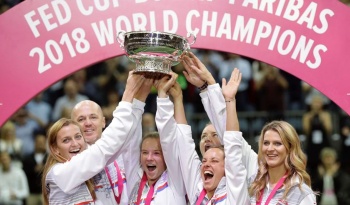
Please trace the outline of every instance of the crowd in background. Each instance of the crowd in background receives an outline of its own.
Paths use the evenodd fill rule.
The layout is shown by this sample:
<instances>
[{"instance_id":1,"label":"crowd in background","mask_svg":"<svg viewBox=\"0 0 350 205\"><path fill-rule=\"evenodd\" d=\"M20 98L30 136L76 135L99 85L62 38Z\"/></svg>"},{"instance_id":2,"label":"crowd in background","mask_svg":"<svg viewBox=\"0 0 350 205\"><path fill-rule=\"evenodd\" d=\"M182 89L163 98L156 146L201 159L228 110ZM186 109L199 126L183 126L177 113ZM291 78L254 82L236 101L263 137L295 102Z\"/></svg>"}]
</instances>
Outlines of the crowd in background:
<instances>
[{"instance_id":1,"label":"crowd in background","mask_svg":"<svg viewBox=\"0 0 350 205\"><path fill-rule=\"evenodd\" d=\"M205 50L193 50L196 54L207 67L219 84L222 78L229 78L233 68L238 67L242 75L242 80L236 97L238 114L242 131L249 141L256 143L258 132L265 123L274 120L285 120L291 123L297 130L303 143L303 149L307 153L309 170L315 190L323 190L329 188L329 176L334 178L332 186L336 187L336 191L349 190L346 184L350 184L350 138L350 117L327 97L305 82L282 70L268 64L234 54ZM129 71L136 66L124 56L106 60L82 69L59 81L37 95L15 113L0 129L0 205L5 204L4 200L11 199L11 204L40 204L41 185L40 180L40 174L46 158L46 132L50 125L62 117L70 117L71 110L75 104L83 100L90 99L101 105L107 124L112 118L112 113L121 98ZM178 79L184 94L184 101L187 118L199 140L200 136L199 130L208 122L200 99L198 89L187 82L182 73L184 69L181 63L171 69L179 75ZM155 130L154 115L156 111L156 89L147 98L143 123L143 129L148 131ZM21 1L7 0L0 0L0 13L4 12ZM349 1L341 1L350 5Z\"/></svg>"}]
</instances>

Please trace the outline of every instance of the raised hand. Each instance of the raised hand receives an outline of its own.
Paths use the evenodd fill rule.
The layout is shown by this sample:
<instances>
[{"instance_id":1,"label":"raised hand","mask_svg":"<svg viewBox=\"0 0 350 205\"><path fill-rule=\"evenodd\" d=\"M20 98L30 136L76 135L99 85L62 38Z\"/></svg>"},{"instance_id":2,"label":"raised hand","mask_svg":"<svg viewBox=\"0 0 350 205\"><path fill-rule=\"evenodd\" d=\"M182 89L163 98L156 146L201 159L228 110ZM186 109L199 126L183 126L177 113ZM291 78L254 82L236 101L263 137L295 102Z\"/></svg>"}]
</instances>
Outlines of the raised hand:
<instances>
[{"instance_id":1,"label":"raised hand","mask_svg":"<svg viewBox=\"0 0 350 205\"><path fill-rule=\"evenodd\" d=\"M183 100L182 90L179 83L178 82L174 82L176 83L170 88L169 92L171 97L174 104L174 117L177 123L180 124L188 124L187 121L184 109Z\"/></svg>"},{"instance_id":2,"label":"raised hand","mask_svg":"<svg viewBox=\"0 0 350 205\"><path fill-rule=\"evenodd\" d=\"M175 82L173 86L170 88L169 93L171 97L173 100L174 101L182 100L183 96L182 94L182 90L179 83L177 82Z\"/></svg>"},{"instance_id":3,"label":"raised hand","mask_svg":"<svg viewBox=\"0 0 350 205\"><path fill-rule=\"evenodd\" d=\"M165 76L158 80L155 80L154 86L157 88L158 92L158 97L163 98L167 97L168 94L167 94L170 89L175 83L178 76L176 73L172 72L171 71L170 76Z\"/></svg>"},{"instance_id":4,"label":"raised hand","mask_svg":"<svg viewBox=\"0 0 350 205\"><path fill-rule=\"evenodd\" d=\"M242 76L241 72L236 68L232 71L230 79L227 83L225 78L222 79L222 90L224 97L226 101L231 101L235 100L235 97L237 93L240 82L241 82Z\"/></svg>"},{"instance_id":5,"label":"raised hand","mask_svg":"<svg viewBox=\"0 0 350 205\"><path fill-rule=\"evenodd\" d=\"M184 55L182 58L183 60L182 62L186 71L183 71L184 75L188 82L192 84L197 87L201 87L206 81L209 85L215 84L216 83L214 78L203 63L191 52L188 52L188 56Z\"/></svg>"},{"instance_id":6,"label":"raised hand","mask_svg":"<svg viewBox=\"0 0 350 205\"><path fill-rule=\"evenodd\" d=\"M145 79L142 75L134 74L134 71L130 71L127 79L126 86L122 99L122 101L132 102L132 101L134 97L138 92L139 91L141 86L142 86Z\"/></svg>"},{"instance_id":7,"label":"raised hand","mask_svg":"<svg viewBox=\"0 0 350 205\"><path fill-rule=\"evenodd\" d=\"M145 102L147 97L149 94L153 85L155 80L151 78L145 78L143 83L140 88L138 92L136 93L135 98L143 102Z\"/></svg>"}]
</instances>

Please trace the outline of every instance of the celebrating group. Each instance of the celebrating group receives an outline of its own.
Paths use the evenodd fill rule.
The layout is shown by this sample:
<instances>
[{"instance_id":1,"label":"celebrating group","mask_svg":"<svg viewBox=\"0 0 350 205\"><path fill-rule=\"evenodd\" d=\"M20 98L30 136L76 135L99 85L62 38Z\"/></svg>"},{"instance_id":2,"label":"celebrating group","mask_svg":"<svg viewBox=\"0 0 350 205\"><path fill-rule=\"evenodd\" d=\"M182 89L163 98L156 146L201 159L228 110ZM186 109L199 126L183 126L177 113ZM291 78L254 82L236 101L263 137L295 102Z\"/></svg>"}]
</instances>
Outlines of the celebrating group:
<instances>
[{"instance_id":1,"label":"celebrating group","mask_svg":"<svg viewBox=\"0 0 350 205\"><path fill-rule=\"evenodd\" d=\"M223 79L221 88L206 67L192 52L182 57L182 63L185 68L184 75L188 82L201 89L200 96L205 110L210 120L203 131L199 145L202 159L197 155L191 129L186 120L182 91L177 81L177 74L172 72L159 79L148 78L130 71L121 101L113 112L113 120L107 127L100 105L88 100L78 103L71 112L71 119L63 118L52 125L47 134L50 153L44 168L42 184L43 197L45 204L63 204L140 205L215 205L278 205L311 205L316 204L315 194L311 188L311 181L306 169L306 157L302 150L298 135L293 127L286 121L269 121L262 129L259 141L258 154L253 151L240 132L235 99L242 76L238 68L233 69L230 79ZM143 133L141 123L146 99L153 86L158 90L156 120L157 132Z\"/></svg>"}]
</instances>

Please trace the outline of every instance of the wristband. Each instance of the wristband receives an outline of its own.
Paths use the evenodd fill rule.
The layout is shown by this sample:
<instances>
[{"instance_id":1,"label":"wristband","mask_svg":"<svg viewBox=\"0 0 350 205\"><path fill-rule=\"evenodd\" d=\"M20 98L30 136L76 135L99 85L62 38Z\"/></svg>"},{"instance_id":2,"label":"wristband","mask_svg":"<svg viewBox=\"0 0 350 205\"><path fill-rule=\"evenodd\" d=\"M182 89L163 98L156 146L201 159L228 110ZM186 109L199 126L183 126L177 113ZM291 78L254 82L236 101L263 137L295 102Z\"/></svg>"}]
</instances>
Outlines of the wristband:
<instances>
[{"instance_id":1,"label":"wristband","mask_svg":"<svg viewBox=\"0 0 350 205\"><path fill-rule=\"evenodd\" d=\"M198 87L199 91L201 92L207 88L208 87L208 83L205 81L203 85L200 87Z\"/></svg>"}]
</instances>

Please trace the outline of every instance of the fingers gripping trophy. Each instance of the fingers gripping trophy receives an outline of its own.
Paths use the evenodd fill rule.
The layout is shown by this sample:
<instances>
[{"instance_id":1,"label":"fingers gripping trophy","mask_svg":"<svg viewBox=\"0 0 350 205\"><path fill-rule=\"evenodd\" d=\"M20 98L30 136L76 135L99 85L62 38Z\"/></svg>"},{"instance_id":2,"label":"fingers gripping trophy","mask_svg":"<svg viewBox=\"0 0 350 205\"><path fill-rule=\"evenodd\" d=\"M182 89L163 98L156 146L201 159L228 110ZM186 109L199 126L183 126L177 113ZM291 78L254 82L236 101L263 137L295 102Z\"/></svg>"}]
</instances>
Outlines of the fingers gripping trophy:
<instances>
[{"instance_id":1,"label":"fingers gripping trophy","mask_svg":"<svg viewBox=\"0 0 350 205\"><path fill-rule=\"evenodd\" d=\"M171 71L171 67L177 65L181 60L181 56L190 50L190 46L195 43L197 37L190 33L189 33L186 38L175 34L156 31L132 31L130 32L120 31L117 36L117 40L129 59L136 64L135 73L143 75L147 78L159 79L165 75L169 75ZM187 38L192 38L192 42L190 44Z\"/></svg>"}]
</instances>

